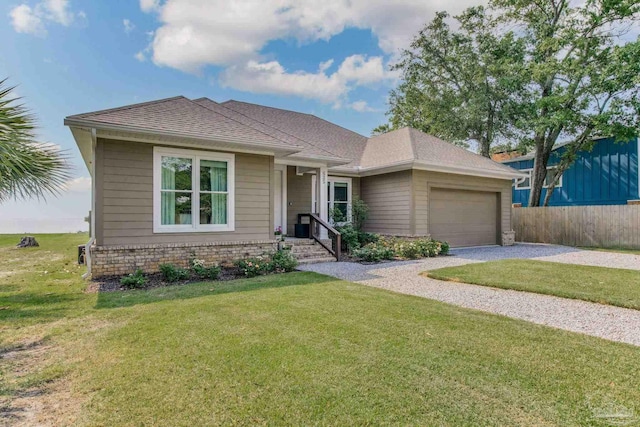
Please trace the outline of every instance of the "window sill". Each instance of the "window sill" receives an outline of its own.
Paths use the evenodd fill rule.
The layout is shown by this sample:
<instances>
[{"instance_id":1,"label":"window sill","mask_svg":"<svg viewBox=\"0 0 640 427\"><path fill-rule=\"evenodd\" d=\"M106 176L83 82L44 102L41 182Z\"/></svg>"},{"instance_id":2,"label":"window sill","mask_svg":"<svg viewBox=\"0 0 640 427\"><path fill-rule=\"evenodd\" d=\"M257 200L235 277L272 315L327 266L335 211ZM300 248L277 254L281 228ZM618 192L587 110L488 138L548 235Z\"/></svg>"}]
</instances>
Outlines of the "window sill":
<instances>
[{"instance_id":1,"label":"window sill","mask_svg":"<svg viewBox=\"0 0 640 427\"><path fill-rule=\"evenodd\" d=\"M153 231L154 234L166 234L177 233L188 234L209 233L234 232L235 228L231 226L224 226L222 227L207 227L195 228L191 227L179 228L154 228Z\"/></svg>"}]
</instances>

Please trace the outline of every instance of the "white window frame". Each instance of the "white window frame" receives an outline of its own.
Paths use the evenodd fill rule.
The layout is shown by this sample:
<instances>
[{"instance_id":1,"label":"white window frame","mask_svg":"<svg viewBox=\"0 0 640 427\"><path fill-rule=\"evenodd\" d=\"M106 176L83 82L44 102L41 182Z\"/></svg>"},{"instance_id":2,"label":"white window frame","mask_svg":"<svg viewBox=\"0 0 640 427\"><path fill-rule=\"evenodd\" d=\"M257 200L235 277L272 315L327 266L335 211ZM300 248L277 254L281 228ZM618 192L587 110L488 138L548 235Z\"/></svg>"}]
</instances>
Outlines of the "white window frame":
<instances>
[{"instance_id":1,"label":"white window frame","mask_svg":"<svg viewBox=\"0 0 640 427\"><path fill-rule=\"evenodd\" d=\"M562 187L563 177L564 173L562 174L561 174L555 187L555 188L559 188ZM556 168L556 166L548 166L547 169L547 177L548 175L548 171ZM545 184L544 186L543 184L543 188L548 188L549 186ZM546 182L546 178L545 176L545 180Z\"/></svg>"},{"instance_id":2,"label":"white window frame","mask_svg":"<svg viewBox=\"0 0 640 427\"><path fill-rule=\"evenodd\" d=\"M523 169L518 171L529 174L529 186L525 187L518 187L518 183L519 179L514 180L514 186L515 190L526 190L531 189L532 169ZM522 178L522 180L526 179L527 178Z\"/></svg>"},{"instance_id":3,"label":"white window frame","mask_svg":"<svg viewBox=\"0 0 640 427\"><path fill-rule=\"evenodd\" d=\"M529 177L529 186L525 187L518 187L518 179L514 180L514 184L513 185L516 191L517 190L527 190L531 189L531 187L532 173L533 169L523 169L519 171L521 172L528 173ZM563 174L562 173L555 188L558 188L562 187L563 179ZM548 166L547 171L551 170L555 168L555 166ZM544 184L542 188L548 188L548 185ZM545 180L546 182L546 177Z\"/></svg>"},{"instance_id":4,"label":"white window frame","mask_svg":"<svg viewBox=\"0 0 640 427\"><path fill-rule=\"evenodd\" d=\"M188 150L160 147L154 147L153 156L153 233L187 233L210 232L224 232L235 231L235 155L230 153ZM163 156L192 159L192 224L179 224L163 225L161 221L161 169ZM227 224L200 224L199 206L200 202L200 160L222 161L227 163Z\"/></svg>"},{"instance_id":5,"label":"white window frame","mask_svg":"<svg viewBox=\"0 0 640 427\"><path fill-rule=\"evenodd\" d=\"M352 220L352 193L353 187L352 183L353 179L349 177L329 176L326 180L330 186L330 192L329 190L330 198L326 201L329 203L328 208L329 213L334 207L334 201L332 200L334 196L334 183L347 183L347 222L338 223L335 225L343 225ZM317 198L316 195L316 176L312 175L312 203L311 212L317 212L316 207Z\"/></svg>"}]
</instances>

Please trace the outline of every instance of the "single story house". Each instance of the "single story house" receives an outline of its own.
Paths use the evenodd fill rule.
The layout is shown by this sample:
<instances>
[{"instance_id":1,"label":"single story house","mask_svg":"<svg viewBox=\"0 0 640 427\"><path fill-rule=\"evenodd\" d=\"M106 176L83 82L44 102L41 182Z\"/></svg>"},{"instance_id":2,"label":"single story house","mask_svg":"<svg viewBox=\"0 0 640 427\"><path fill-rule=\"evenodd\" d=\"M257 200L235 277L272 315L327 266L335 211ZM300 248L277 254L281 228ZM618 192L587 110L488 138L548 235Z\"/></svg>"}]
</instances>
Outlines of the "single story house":
<instances>
[{"instance_id":1,"label":"single story house","mask_svg":"<svg viewBox=\"0 0 640 427\"><path fill-rule=\"evenodd\" d=\"M349 214L351 201L358 196L370 207L366 231L397 236L428 236L450 242L452 246L512 244L515 238L511 226L511 182L523 173L414 129L406 128L369 138L312 115L231 100L221 103L204 98L194 100L177 97L70 116L63 122L70 128L92 177L91 239L87 246L87 264L94 277L132 272L136 268L154 272L160 263L169 262L185 265L190 256L212 261L228 261L272 250L276 243L273 229L280 228L284 234L292 235L296 224L314 214L312 231L313 237L329 238L328 212L335 207Z\"/></svg>"},{"instance_id":2,"label":"single story house","mask_svg":"<svg viewBox=\"0 0 640 427\"><path fill-rule=\"evenodd\" d=\"M640 145L640 139L634 138L628 141L617 141L612 138L599 138L594 140L594 144L591 151L583 150L578 153L574 164L563 173L551 197L549 206L606 205L620 205L639 200L640 179L638 157ZM512 202L519 204L524 207L528 206L530 191L530 176L533 169L534 154L523 155L502 161L502 163L527 174L526 178L514 181ZM566 149L566 143L555 147L548 163L548 168L552 169L559 161ZM542 189L542 195L543 201L547 190Z\"/></svg>"}]
</instances>

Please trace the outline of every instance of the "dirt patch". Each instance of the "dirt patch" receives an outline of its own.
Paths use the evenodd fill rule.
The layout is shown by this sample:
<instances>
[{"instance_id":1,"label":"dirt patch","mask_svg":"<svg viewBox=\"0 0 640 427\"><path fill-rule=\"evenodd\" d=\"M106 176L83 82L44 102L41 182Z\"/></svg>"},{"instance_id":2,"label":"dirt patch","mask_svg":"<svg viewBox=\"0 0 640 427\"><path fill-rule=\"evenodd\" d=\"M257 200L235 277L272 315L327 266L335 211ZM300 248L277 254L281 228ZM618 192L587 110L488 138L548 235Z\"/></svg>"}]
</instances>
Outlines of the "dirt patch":
<instances>
[{"instance_id":1,"label":"dirt patch","mask_svg":"<svg viewBox=\"0 0 640 427\"><path fill-rule=\"evenodd\" d=\"M87 293L125 291L132 289L119 283L122 276L106 276L99 279L90 281L86 291ZM148 280L145 286L134 289L150 289L171 286L179 286L194 283L199 283L208 280L203 278L193 277L187 280L183 280L175 282L168 282L164 280L161 273L146 274L145 276ZM216 281L226 281L240 279L246 277L240 269L236 267L223 267Z\"/></svg>"}]
</instances>

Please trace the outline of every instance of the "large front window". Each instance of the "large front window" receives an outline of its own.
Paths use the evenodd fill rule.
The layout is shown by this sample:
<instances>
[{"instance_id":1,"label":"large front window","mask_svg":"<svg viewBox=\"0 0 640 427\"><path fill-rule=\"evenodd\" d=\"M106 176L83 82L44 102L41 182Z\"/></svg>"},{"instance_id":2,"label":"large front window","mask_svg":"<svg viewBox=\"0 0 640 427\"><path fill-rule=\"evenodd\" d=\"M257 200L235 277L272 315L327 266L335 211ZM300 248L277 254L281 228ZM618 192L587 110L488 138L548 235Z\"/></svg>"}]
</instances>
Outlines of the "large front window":
<instances>
[{"instance_id":1,"label":"large front window","mask_svg":"<svg viewBox=\"0 0 640 427\"><path fill-rule=\"evenodd\" d=\"M233 196L234 158L233 154L200 152L185 150L175 150L156 147L154 151L154 232L230 231L234 229L233 218Z\"/></svg>"}]
</instances>

